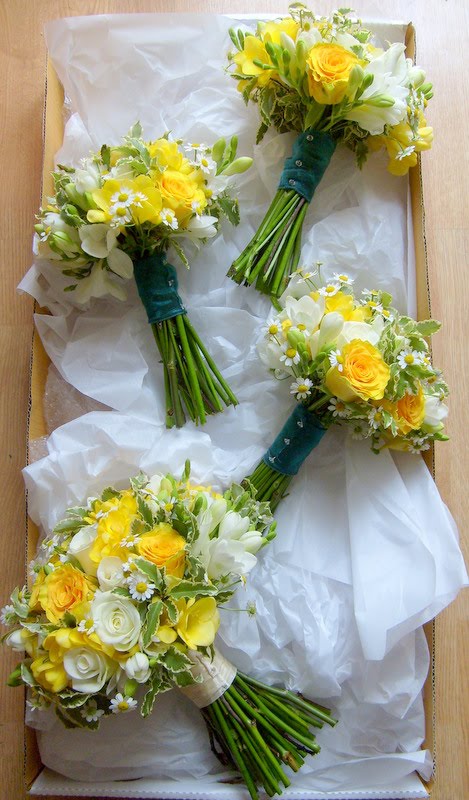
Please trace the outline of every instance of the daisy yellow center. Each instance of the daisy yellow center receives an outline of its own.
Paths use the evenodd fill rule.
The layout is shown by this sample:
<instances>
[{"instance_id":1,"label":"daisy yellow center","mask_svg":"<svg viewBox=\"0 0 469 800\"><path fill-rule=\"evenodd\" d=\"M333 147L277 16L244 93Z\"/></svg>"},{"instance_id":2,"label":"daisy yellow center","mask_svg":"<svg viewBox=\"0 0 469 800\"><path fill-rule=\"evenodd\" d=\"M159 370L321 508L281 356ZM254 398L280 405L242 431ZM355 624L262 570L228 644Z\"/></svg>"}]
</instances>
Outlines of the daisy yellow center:
<instances>
[{"instance_id":1,"label":"daisy yellow center","mask_svg":"<svg viewBox=\"0 0 469 800\"><path fill-rule=\"evenodd\" d=\"M289 319L287 319L282 322L282 328L284 331L289 329L292 325L292 321Z\"/></svg>"},{"instance_id":2,"label":"daisy yellow center","mask_svg":"<svg viewBox=\"0 0 469 800\"><path fill-rule=\"evenodd\" d=\"M298 385L298 392L304 392L308 391L308 387L305 383Z\"/></svg>"},{"instance_id":3,"label":"daisy yellow center","mask_svg":"<svg viewBox=\"0 0 469 800\"><path fill-rule=\"evenodd\" d=\"M407 354L404 359L407 364L409 364L409 365L414 363L414 356L411 354Z\"/></svg>"},{"instance_id":4,"label":"daisy yellow center","mask_svg":"<svg viewBox=\"0 0 469 800\"><path fill-rule=\"evenodd\" d=\"M330 285L328 286L327 286L325 290L327 294L334 294L336 290L336 287Z\"/></svg>"},{"instance_id":5,"label":"daisy yellow center","mask_svg":"<svg viewBox=\"0 0 469 800\"><path fill-rule=\"evenodd\" d=\"M339 411L343 411L345 410L345 406L344 403L340 402L337 402L336 405L336 409Z\"/></svg>"},{"instance_id":6,"label":"daisy yellow center","mask_svg":"<svg viewBox=\"0 0 469 800\"><path fill-rule=\"evenodd\" d=\"M125 217L127 213L127 211L125 207L118 207L116 210L116 215L119 217Z\"/></svg>"},{"instance_id":7,"label":"daisy yellow center","mask_svg":"<svg viewBox=\"0 0 469 800\"><path fill-rule=\"evenodd\" d=\"M148 585L146 582L142 581L141 581L136 584L136 591L139 593L145 593L148 587Z\"/></svg>"},{"instance_id":8,"label":"daisy yellow center","mask_svg":"<svg viewBox=\"0 0 469 800\"><path fill-rule=\"evenodd\" d=\"M200 163L201 163L202 166L208 166L209 161L205 158L202 158Z\"/></svg>"},{"instance_id":9,"label":"daisy yellow center","mask_svg":"<svg viewBox=\"0 0 469 800\"><path fill-rule=\"evenodd\" d=\"M127 701L124 700L119 702L118 707L120 711L126 711L129 709L129 705Z\"/></svg>"},{"instance_id":10,"label":"daisy yellow center","mask_svg":"<svg viewBox=\"0 0 469 800\"><path fill-rule=\"evenodd\" d=\"M170 502L167 502L164 507L166 511L170 512L173 508L174 504Z\"/></svg>"},{"instance_id":11,"label":"daisy yellow center","mask_svg":"<svg viewBox=\"0 0 469 800\"><path fill-rule=\"evenodd\" d=\"M293 348L289 348L286 350L286 354L288 358L293 358L296 356L296 352L298 352Z\"/></svg>"},{"instance_id":12,"label":"daisy yellow center","mask_svg":"<svg viewBox=\"0 0 469 800\"><path fill-rule=\"evenodd\" d=\"M303 323L299 323L297 326L297 327L299 331L303 331L307 328L306 327Z\"/></svg>"},{"instance_id":13,"label":"daisy yellow center","mask_svg":"<svg viewBox=\"0 0 469 800\"><path fill-rule=\"evenodd\" d=\"M127 193L123 192L118 195L118 201L121 202L127 202L129 198L129 196Z\"/></svg>"},{"instance_id":14,"label":"daisy yellow center","mask_svg":"<svg viewBox=\"0 0 469 800\"><path fill-rule=\"evenodd\" d=\"M274 324L271 324L269 328L269 333L272 335L274 335L278 333L278 326Z\"/></svg>"},{"instance_id":15,"label":"daisy yellow center","mask_svg":"<svg viewBox=\"0 0 469 800\"><path fill-rule=\"evenodd\" d=\"M339 274L339 280L344 281L342 282L347 282L348 280L348 276L346 275L341 274L340 276Z\"/></svg>"},{"instance_id":16,"label":"daisy yellow center","mask_svg":"<svg viewBox=\"0 0 469 800\"><path fill-rule=\"evenodd\" d=\"M337 355L336 358L338 364L342 364L344 363L344 359L342 355Z\"/></svg>"},{"instance_id":17,"label":"daisy yellow center","mask_svg":"<svg viewBox=\"0 0 469 800\"><path fill-rule=\"evenodd\" d=\"M375 422L380 423L382 420L382 416L381 412L376 412L374 416L374 418Z\"/></svg>"}]
</instances>

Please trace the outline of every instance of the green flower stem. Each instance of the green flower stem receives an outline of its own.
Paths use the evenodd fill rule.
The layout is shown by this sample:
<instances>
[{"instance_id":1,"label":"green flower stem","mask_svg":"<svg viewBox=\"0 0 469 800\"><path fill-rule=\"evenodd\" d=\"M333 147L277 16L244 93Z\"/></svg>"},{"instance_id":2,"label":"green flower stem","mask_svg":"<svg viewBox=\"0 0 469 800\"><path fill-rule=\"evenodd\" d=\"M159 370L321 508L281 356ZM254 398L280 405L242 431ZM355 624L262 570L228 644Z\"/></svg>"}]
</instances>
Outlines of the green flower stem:
<instances>
[{"instance_id":1,"label":"green flower stem","mask_svg":"<svg viewBox=\"0 0 469 800\"><path fill-rule=\"evenodd\" d=\"M207 351L198 335L188 319L186 321L186 328L190 337L202 354L208 366L218 382L218 391L226 405L237 405L238 401L228 384L224 379L213 360Z\"/></svg>"},{"instance_id":2,"label":"green flower stem","mask_svg":"<svg viewBox=\"0 0 469 800\"><path fill-rule=\"evenodd\" d=\"M178 387L178 382L174 352L169 340L168 330L168 326L153 324L151 327L163 362L165 381L165 389L166 425L169 429L174 426L181 427L185 424L185 417L180 398Z\"/></svg>"},{"instance_id":3,"label":"green flower stem","mask_svg":"<svg viewBox=\"0 0 469 800\"><path fill-rule=\"evenodd\" d=\"M284 475L261 461L252 474L245 479L251 483L257 490L256 498L260 501L269 501L272 511L275 511L281 500L284 496L293 477L289 475Z\"/></svg>"},{"instance_id":4,"label":"green flower stem","mask_svg":"<svg viewBox=\"0 0 469 800\"><path fill-rule=\"evenodd\" d=\"M304 220L308 207L309 206L304 200L300 207L284 251L273 279L271 293L277 298L287 286L289 276L294 272L298 265L301 248L301 233Z\"/></svg>"},{"instance_id":5,"label":"green flower stem","mask_svg":"<svg viewBox=\"0 0 469 800\"><path fill-rule=\"evenodd\" d=\"M215 718L221 730L229 748L230 753L238 768L246 784L252 800L260 800L254 783L243 759L239 749L225 718L220 704L216 701L212 706Z\"/></svg>"},{"instance_id":6,"label":"green flower stem","mask_svg":"<svg viewBox=\"0 0 469 800\"><path fill-rule=\"evenodd\" d=\"M253 239L246 252L243 275L245 282L250 284L254 282L260 274L265 264L270 262L270 260L278 249L278 238L281 233L279 233L285 226L285 218L288 220L298 204L299 197L295 196L281 210L280 214L273 220L269 224L267 233L260 241L257 237ZM258 256L257 263L255 263Z\"/></svg>"},{"instance_id":7,"label":"green flower stem","mask_svg":"<svg viewBox=\"0 0 469 800\"><path fill-rule=\"evenodd\" d=\"M273 695L289 702L308 713L313 714L323 721L333 726L337 725L337 720L332 717L329 710L322 706L305 699L296 694L287 690L269 686L267 691ZM242 673L237 674L247 683L258 690L266 690L266 685L252 677Z\"/></svg>"},{"instance_id":8,"label":"green flower stem","mask_svg":"<svg viewBox=\"0 0 469 800\"><path fill-rule=\"evenodd\" d=\"M282 793L280 787L270 771L266 761L259 759L259 751L251 734L251 730L244 728L241 722L235 716L231 716L231 722L238 734L248 752L247 753L253 767L259 783L262 782L263 787L268 795L272 797L276 794Z\"/></svg>"},{"instance_id":9,"label":"green flower stem","mask_svg":"<svg viewBox=\"0 0 469 800\"><path fill-rule=\"evenodd\" d=\"M206 420L205 409L195 366L190 347L188 341L184 323L182 315L178 315L175 319L177 331L180 339L182 349L187 366L189 381L191 388L191 394L194 400L198 415L198 419L200 423L204 424Z\"/></svg>"}]
</instances>

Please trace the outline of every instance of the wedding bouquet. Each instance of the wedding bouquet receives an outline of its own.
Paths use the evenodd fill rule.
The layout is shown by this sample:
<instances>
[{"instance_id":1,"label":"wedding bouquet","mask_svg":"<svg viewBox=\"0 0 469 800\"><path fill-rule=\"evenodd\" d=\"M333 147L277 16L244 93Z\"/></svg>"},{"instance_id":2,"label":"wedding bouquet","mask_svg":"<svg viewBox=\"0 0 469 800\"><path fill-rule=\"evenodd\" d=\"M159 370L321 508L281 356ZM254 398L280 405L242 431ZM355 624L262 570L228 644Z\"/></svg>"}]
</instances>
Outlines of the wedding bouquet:
<instances>
[{"instance_id":1,"label":"wedding bouquet","mask_svg":"<svg viewBox=\"0 0 469 800\"><path fill-rule=\"evenodd\" d=\"M181 427L185 421L185 409L194 422L204 424L207 414L223 411L223 405L237 404L236 398L216 366L190 322L179 294L176 270L166 259L167 249L172 247L185 266L190 267L180 239L191 240L197 247L216 234L222 214L235 224L239 222L238 203L228 192L231 177L246 170L252 162L249 158L236 158L237 140L234 136L229 143L220 138L211 149L203 144L171 141L167 135L154 141L143 141L141 125L136 124L118 147L103 145L100 152L84 159L80 168L59 165L54 175L55 194L40 212L35 236L35 251L38 256L59 262L62 273L73 281L64 287L80 303L109 294L121 300L126 298L124 281L134 277L163 362L166 399L166 425Z\"/></svg>"},{"instance_id":2,"label":"wedding bouquet","mask_svg":"<svg viewBox=\"0 0 469 800\"><path fill-rule=\"evenodd\" d=\"M355 439L369 439L372 451L377 454L386 447L416 453L428 450L432 441L448 439L443 430L447 409L444 401L449 392L440 372L432 366L426 338L438 331L440 324L433 320L416 321L392 308L392 295L379 290L364 290L360 299L355 297L352 287L353 282L347 275L335 274L332 283L321 285L318 268L315 272L297 271L281 301L281 311L270 319L258 349L262 360L280 380L293 380L289 390L299 404L249 480L257 490L257 498L268 502L274 510L294 475L330 426L336 424L347 426Z\"/></svg>"},{"instance_id":3,"label":"wedding bouquet","mask_svg":"<svg viewBox=\"0 0 469 800\"><path fill-rule=\"evenodd\" d=\"M298 134L291 155L285 162L277 192L256 234L227 272L237 283L254 284L262 292L279 297L299 263L302 227L308 206L338 144L342 143L355 153L358 166L362 166L370 151L385 147L389 155L389 170L396 175L403 175L417 162L417 153L431 147L432 131L425 121L425 108L432 95L431 83L425 82L425 73L404 56L405 44L394 43L384 50L372 44L371 32L350 18L350 10L340 9L328 17L317 17L301 3L290 4L290 17L258 23L256 33L231 30L230 34L237 52L230 54L231 72L246 103L250 101L258 105L261 121L257 137L258 143L271 126L281 133L292 131Z\"/></svg>"},{"instance_id":4,"label":"wedding bouquet","mask_svg":"<svg viewBox=\"0 0 469 800\"><path fill-rule=\"evenodd\" d=\"M256 563L256 553L275 536L275 526L268 503L256 501L254 493L235 484L221 496L207 487L190 484L188 463L180 481L172 475L137 476L124 491L107 487L99 497L89 499L86 506L70 508L51 536L44 541L31 565L33 580L31 588L15 589L1 619L13 629L3 639L16 650L25 650L27 654L9 678L9 685L28 685L35 707L53 706L64 726L97 729L103 716L130 712L138 708L144 717L151 713L157 694L176 686L202 709L215 753L226 763L239 770L253 798L258 798L256 785L262 785L271 797L290 783L281 762L297 771L304 762L304 754L320 751L310 727L336 723L328 711L287 690L271 687L240 673L213 646L220 620L219 610Z\"/></svg>"}]
</instances>

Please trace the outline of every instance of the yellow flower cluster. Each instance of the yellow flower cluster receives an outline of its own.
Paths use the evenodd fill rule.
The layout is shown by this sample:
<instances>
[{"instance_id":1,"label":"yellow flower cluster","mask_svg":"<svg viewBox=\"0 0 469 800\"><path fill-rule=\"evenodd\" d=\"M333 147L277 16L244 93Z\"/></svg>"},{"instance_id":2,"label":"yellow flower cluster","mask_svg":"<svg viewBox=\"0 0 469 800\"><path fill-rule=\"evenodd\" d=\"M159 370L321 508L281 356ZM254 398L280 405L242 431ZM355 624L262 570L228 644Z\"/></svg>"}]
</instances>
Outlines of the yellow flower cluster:
<instances>
[{"instance_id":1,"label":"yellow flower cluster","mask_svg":"<svg viewBox=\"0 0 469 800\"><path fill-rule=\"evenodd\" d=\"M415 132L406 120L396 125L387 133L370 137L366 140L370 150L375 151L385 148L389 156L388 171L394 175L405 175L411 167L416 166L418 153L430 149L433 141L433 128L427 125L424 114L420 111L417 131Z\"/></svg>"},{"instance_id":2,"label":"yellow flower cluster","mask_svg":"<svg viewBox=\"0 0 469 800\"><path fill-rule=\"evenodd\" d=\"M138 225L146 223L158 225L165 221L168 211L176 219L178 227L184 227L197 209L198 214L205 209L210 193L206 186L204 171L200 166L193 163L181 153L177 143L162 138L145 144L153 165L146 174L135 177L110 178L104 181L103 186L90 192L95 207L87 211L88 222L111 224L115 227L125 227L131 220ZM119 147L111 148L110 164L113 168L124 155Z\"/></svg>"}]
</instances>

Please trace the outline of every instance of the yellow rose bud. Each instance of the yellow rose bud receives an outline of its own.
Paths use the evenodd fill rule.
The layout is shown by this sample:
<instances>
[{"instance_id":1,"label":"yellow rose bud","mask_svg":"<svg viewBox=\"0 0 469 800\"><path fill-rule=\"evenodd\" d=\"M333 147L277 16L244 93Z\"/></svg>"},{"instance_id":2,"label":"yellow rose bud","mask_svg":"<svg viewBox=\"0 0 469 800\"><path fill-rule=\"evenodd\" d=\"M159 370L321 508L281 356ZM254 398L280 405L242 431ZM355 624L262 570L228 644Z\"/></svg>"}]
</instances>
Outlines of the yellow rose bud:
<instances>
[{"instance_id":1,"label":"yellow rose bud","mask_svg":"<svg viewBox=\"0 0 469 800\"><path fill-rule=\"evenodd\" d=\"M345 402L352 402L358 398L366 400L378 400L384 397L384 392L390 377L390 369L383 359L378 349L369 343L358 339L354 339L342 348L340 370L338 366L330 368L326 375L325 384L328 390L334 395Z\"/></svg>"},{"instance_id":2,"label":"yellow rose bud","mask_svg":"<svg viewBox=\"0 0 469 800\"><path fill-rule=\"evenodd\" d=\"M183 156L178 147L177 142L171 142L165 138L162 138L148 144L148 148L151 158L157 158L158 166L162 171L165 169L178 170L181 168L183 161Z\"/></svg>"},{"instance_id":3,"label":"yellow rose bud","mask_svg":"<svg viewBox=\"0 0 469 800\"><path fill-rule=\"evenodd\" d=\"M185 550L186 540L167 523L160 523L152 530L142 535L138 541L137 548L140 555L160 568L165 567L167 574L180 578L183 576L185 567Z\"/></svg>"},{"instance_id":4,"label":"yellow rose bud","mask_svg":"<svg viewBox=\"0 0 469 800\"><path fill-rule=\"evenodd\" d=\"M349 76L353 68L361 63L356 55L340 45L329 43L318 43L310 49L306 62L308 69L308 85L310 94L319 104L336 104L342 101L346 94L349 80Z\"/></svg>"},{"instance_id":5,"label":"yellow rose bud","mask_svg":"<svg viewBox=\"0 0 469 800\"><path fill-rule=\"evenodd\" d=\"M91 598L93 591L92 586L84 573L67 563L58 567L45 577L38 591L38 601L40 606L44 610L49 621L58 625L66 611L73 613L74 609Z\"/></svg>"}]
</instances>

